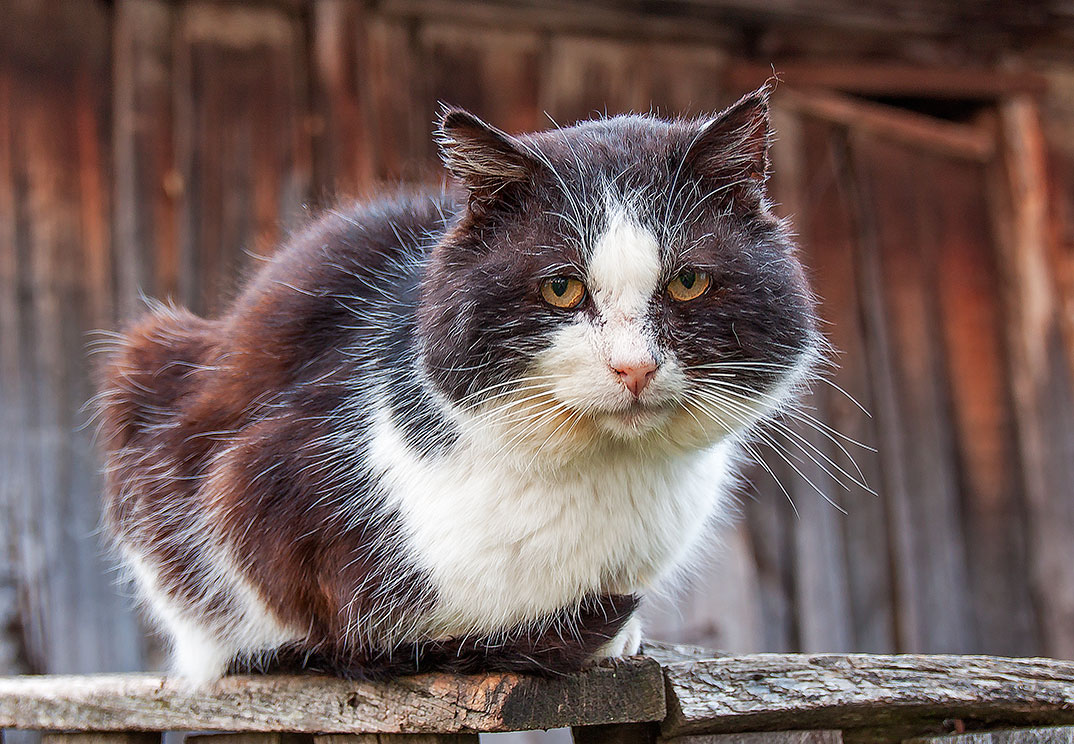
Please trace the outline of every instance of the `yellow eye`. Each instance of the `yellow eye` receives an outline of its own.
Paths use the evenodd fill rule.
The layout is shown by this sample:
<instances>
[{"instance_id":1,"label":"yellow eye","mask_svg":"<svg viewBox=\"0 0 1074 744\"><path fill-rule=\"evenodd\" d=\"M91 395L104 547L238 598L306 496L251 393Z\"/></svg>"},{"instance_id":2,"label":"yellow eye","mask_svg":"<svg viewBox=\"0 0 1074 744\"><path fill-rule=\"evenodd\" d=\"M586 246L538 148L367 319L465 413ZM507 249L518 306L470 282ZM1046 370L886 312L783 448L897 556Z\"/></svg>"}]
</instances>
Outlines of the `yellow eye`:
<instances>
[{"instance_id":1,"label":"yellow eye","mask_svg":"<svg viewBox=\"0 0 1074 744\"><path fill-rule=\"evenodd\" d=\"M544 300L552 306L562 309L572 309L580 306L586 295L586 287L579 279L564 277L555 277L543 282L541 286L541 293Z\"/></svg>"},{"instance_id":2,"label":"yellow eye","mask_svg":"<svg viewBox=\"0 0 1074 744\"><path fill-rule=\"evenodd\" d=\"M704 293L711 284L710 276L707 272L691 269L683 269L667 286L667 291L673 300L683 302L695 299Z\"/></svg>"}]
</instances>

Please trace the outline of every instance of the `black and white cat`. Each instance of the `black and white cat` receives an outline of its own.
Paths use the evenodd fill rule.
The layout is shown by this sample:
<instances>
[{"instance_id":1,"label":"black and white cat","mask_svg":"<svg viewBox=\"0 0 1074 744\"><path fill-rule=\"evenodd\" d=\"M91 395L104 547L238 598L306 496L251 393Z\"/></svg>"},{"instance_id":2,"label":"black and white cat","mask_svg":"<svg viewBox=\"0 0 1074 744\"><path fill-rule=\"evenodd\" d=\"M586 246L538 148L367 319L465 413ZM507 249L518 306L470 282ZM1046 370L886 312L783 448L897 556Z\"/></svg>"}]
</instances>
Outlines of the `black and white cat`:
<instances>
[{"instance_id":1,"label":"black and white cat","mask_svg":"<svg viewBox=\"0 0 1074 744\"><path fill-rule=\"evenodd\" d=\"M261 269L223 317L210 321L163 306L127 331L104 373L103 408L108 481L107 522L153 616L172 642L176 672L201 683L241 667L302 666L352 676L379 676L425 669L570 671L600 656L628 655L639 649L638 598L686 564L711 522L725 514L737 446L761 420L790 403L819 356L814 304L785 227L770 214L764 188L768 167L768 88L761 88L714 118L693 121L621 116L512 137L457 109L444 113L438 136L444 160L460 189L406 194L332 211L292 239Z\"/></svg>"}]
</instances>

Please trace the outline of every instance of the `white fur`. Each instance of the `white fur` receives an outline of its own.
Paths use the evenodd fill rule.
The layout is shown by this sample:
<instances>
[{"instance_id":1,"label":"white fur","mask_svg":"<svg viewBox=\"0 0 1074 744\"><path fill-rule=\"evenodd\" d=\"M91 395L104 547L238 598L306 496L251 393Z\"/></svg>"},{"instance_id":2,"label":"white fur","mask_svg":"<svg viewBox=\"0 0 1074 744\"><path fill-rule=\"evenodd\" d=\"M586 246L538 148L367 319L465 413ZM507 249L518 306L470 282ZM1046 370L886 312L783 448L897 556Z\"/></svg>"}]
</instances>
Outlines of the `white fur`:
<instances>
[{"instance_id":1,"label":"white fur","mask_svg":"<svg viewBox=\"0 0 1074 744\"><path fill-rule=\"evenodd\" d=\"M633 614L621 628L617 635L595 653L598 658L616 658L638 654L641 648L642 638L642 624L638 614Z\"/></svg>"},{"instance_id":2,"label":"white fur","mask_svg":"<svg viewBox=\"0 0 1074 744\"><path fill-rule=\"evenodd\" d=\"M490 457L502 444L481 428L465 433L461 444L449 454L435 460L424 459L411 449L385 411L378 417L370 460L404 517L412 549L437 586L438 607L427 631L442 635L489 633L576 604L583 596L598 593L632 593L657 582L680 565L703 532L708 517L718 510L723 494L718 485L727 466L727 446L670 459L645 456L641 447L602 448L583 460L553 471L518 467L511 459Z\"/></svg>"},{"instance_id":3,"label":"white fur","mask_svg":"<svg viewBox=\"0 0 1074 744\"><path fill-rule=\"evenodd\" d=\"M158 569L149 558L128 547L125 551L127 563L131 568L145 602L172 641L171 660L173 671L195 685L207 684L224 675L230 661L238 655L250 656L269 651L300 638L302 634L296 629L286 627L270 609L257 591L243 575L226 551L216 545L207 532L202 532L199 539L192 540L189 544L198 546L197 559L209 577L201 588L203 601L193 607L185 606L160 586ZM205 606L211 595L226 596L235 612L212 623Z\"/></svg>"}]
</instances>

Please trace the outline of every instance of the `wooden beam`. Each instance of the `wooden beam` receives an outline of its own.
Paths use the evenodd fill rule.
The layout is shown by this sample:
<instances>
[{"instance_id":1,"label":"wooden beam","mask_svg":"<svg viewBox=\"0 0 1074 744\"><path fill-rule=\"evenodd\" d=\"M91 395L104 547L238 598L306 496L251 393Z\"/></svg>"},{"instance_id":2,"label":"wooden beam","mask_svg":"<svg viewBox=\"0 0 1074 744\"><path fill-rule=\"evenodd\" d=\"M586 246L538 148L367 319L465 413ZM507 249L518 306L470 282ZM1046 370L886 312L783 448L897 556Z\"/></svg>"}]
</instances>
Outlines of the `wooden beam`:
<instances>
[{"instance_id":1,"label":"wooden beam","mask_svg":"<svg viewBox=\"0 0 1074 744\"><path fill-rule=\"evenodd\" d=\"M946 121L918 113L818 89L798 90L780 86L777 90L775 101L776 105L848 127L853 127L856 131L891 139L949 156L987 163L996 151L994 135L984 127Z\"/></svg>"},{"instance_id":2,"label":"wooden beam","mask_svg":"<svg viewBox=\"0 0 1074 744\"><path fill-rule=\"evenodd\" d=\"M977 656L868 655L801 655L757 654L670 665L664 669L668 682L668 715L661 726L664 737L703 732L719 733L814 728L846 729L900 725L905 722L964 718L999 722L1074 723L1074 662Z\"/></svg>"},{"instance_id":3,"label":"wooden beam","mask_svg":"<svg viewBox=\"0 0 1074 744\"><path fill-rule=\"evenodd\" d=\"M997 100L1016 93L1042 94L1047 88L1047 80L1039 73L1028 71L1003 71L989 68L955 67L924 67L902 64L873 64L817 62L781 62L777 60L766 64L743 62L730 66L727 73L728 88L736 91L756 88L775 74L781 81L796 88L822 88L868 96L917 97L933 97L961 100Z\"/></svg>"},{"instance_id":4,"label":"wooden beam","mask_svg":"<svg viewBox=\"0 0 1074 744\"><path fill-rule=\"evenodd\" d=\"M630 659L596 667L579 674L547 679L507 674L480 676L424 675L401 678L392 682L359 682L319 676L234 676L203 688L193 688L182 681L153 675L37 676L0 678L0 727L80 731L161 730L322 733L447 733L518 730L661 720L664 715L664 686L659 664L649 659Z\"/></svg>"}]
</instances>

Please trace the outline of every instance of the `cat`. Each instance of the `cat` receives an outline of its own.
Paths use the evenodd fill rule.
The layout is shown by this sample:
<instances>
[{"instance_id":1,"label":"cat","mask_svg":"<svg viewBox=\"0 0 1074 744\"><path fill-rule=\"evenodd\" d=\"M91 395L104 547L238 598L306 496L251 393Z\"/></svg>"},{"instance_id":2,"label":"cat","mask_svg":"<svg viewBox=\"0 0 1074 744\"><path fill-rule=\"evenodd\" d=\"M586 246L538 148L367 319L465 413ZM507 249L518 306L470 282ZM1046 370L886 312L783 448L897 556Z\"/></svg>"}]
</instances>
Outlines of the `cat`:
<instances>
[{"instance_id":1,"label":"cat","mask_svg":"<svg viewBox=\"0 0 1074 744\"><path fill-rule=\"evenodd\" d=\"M739 446L762 421L792 403L815 368L821 346L813 299L787 226L772 215L765 187L770 167L769 85L710 118L668 121L649 115L621 115L525 135L512 136L457 108L443 111L436 140L452 182L438 190L406 192L330 210L276 251L218 320L164 304L126 330L103 370L101 406L106 467L106 526L149 611L171 644L174 672L201 685L232 671L303 668L368 679L429 670L568 673L601 658L634 654L641 641L639 598L683 568L716 521L727 515Z\"/></svg>"}]
</instances>

